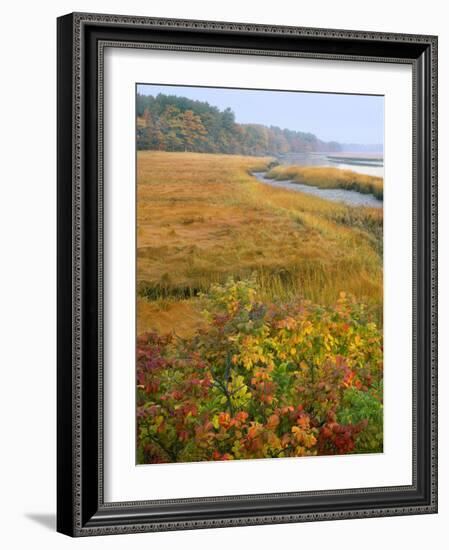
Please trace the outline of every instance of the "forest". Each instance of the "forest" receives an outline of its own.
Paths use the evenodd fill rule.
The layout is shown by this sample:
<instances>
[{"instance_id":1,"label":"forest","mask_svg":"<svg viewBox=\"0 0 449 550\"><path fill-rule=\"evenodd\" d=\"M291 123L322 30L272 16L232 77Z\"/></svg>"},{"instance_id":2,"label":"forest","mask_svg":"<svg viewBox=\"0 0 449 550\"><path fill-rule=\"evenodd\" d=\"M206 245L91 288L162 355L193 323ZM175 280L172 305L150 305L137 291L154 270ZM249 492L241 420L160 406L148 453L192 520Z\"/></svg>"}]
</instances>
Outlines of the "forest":
<instances>
[{"instance_id":1,"label":"forest","mask_svg":"<svg viewBox=\"0 0 449 550\"><path fill-rule=\"evenodd\" d=\"M159 94L156 96L137 94L136 104L137 124L137 150L175 151L248 155L253 156L276 155L301 152L337 152L342 150L342 145L336 142L326 142L317 138L314 134L258 124L245 124L237 123L233 111L229 108L222 110L205 102L172 95Z\"/></svg>"}]
</instances>

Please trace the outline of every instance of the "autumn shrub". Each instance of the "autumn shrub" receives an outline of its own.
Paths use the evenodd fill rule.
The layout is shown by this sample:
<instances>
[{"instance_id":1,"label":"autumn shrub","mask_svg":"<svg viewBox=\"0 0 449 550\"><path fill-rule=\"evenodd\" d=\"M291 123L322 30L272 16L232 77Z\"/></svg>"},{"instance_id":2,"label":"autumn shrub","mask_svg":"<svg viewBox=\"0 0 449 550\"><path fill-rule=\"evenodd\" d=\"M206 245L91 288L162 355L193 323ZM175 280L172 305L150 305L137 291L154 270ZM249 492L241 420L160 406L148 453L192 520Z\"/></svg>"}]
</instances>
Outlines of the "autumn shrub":
<instances>
[{"instance_id":1,"label":"autumn shrub","mask_svg":"<svg viewBox=\"0 0 449 550\"><path fill-rule=\"evenodd\" d=\"M239 281L230 279L224 285L213 285L207 295L201 295L206 323L193 337L181 339L174 334L163 335L148 333L140 335L137 342L137 446L139 463L178 462L308 456L314 455L381 452L383 441L382 371L383 367L382 334L364 306L343 293L332 307L325 307L303 300L292 303L263 303L258 297L256 278Z\"/></svg>"}]
</instances>

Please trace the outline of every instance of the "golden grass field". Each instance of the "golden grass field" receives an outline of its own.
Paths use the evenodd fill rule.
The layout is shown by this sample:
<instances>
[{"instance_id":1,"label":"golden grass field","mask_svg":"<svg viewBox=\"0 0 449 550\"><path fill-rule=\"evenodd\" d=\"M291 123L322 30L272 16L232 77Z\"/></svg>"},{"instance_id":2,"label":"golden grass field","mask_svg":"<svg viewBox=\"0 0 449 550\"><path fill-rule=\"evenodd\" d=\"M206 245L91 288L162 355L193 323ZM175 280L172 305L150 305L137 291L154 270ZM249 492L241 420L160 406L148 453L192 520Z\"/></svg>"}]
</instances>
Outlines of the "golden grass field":
<instances>
[{"instance_id":1,"label":"golden grass field","mask_svg":"<svg viewBox=\"0 0 449 550\"><path fill-rule=\"evenodd\" d=\"M304 194L268 186L257 181L249 172L266 170L271 159L228 155L177 152L139 151L137 158L137 276L138 287L137 312L138 333L154 329L162 333L174 330L179 336L190 336L202 323L197 296L215 282L224 282L229 276L246 277L255 273L266 300L286 300L301 296L323 304L333 304L341 291L348 292L373 309L380 323L382 318L383 275L382 262L382 209L361 207L353 208Z\"/></svg>"},{"instance_id":2,"label":"golden grass field","mask_svg":"<svg viewBox=\"0 0 449 550\"><path fill-rule=\"evenodd\" d=\"M285 166L277 166L270 170L266 177L279 180L291 180L295 182L307 184L322 188L339 188L372 194L379 199L383 199L383 178L379 177L356 173L350 170L344 170L332 167L283 165Z\"/></svg>"}]
</instances>

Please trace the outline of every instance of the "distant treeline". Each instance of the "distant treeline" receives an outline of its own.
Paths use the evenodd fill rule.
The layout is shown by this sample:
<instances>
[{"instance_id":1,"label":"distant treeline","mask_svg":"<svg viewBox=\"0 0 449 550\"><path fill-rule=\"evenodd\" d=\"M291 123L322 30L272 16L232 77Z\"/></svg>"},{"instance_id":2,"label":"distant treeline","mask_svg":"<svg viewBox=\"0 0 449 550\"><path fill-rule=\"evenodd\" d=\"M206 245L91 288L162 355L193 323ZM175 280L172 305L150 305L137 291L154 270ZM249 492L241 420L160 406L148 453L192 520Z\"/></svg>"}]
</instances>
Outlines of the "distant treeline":
<instances>
[{"instance_id":1,"label":"distant treeline","mask_svg":"<svg viewBox=\"0 0 449 550\"><path fill-rule=\"evenodd\" d=\"M259 124L241 124L236 122L234 112L229 108L222 111L206 102L192 100L184 97L160 94L153 96L137 94L137 148L141 150L186 151L214 153L224 153L250 155L271 155L301 152L337 152L342 150L342 145L336 142L322 142L314 134L284 129L274 126L269 127Z\"/></svg>"}]
</instances>

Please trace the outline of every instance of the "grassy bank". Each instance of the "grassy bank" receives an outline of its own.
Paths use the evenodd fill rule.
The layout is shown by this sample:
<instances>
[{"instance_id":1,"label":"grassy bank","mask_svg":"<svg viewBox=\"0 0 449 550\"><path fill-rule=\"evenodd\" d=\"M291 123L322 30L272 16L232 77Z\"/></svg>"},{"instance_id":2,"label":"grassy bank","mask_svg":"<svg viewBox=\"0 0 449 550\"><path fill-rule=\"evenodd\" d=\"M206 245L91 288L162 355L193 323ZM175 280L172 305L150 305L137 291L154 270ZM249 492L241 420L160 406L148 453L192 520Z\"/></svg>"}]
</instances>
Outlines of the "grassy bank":
<instances>
[{"instance_id":1,"label":"grassy bank","mask_svg":"<svg viewBox=\"0 0 449 550\"><path fill-rule=\"evenodd\" d=\"M333 304L343 290L373 310L380 321L382 308L382 209L349 207L307 195L260 184L249 172L266 170L271 159L228 155L140 151L137 162L137 233L138 333L155 329L162 333L173 331L182 336L191 335L203 323L198 306L198 294L209 290L212 284L225 282L229 276L243 279L255 274L262 301L287 300L297 297L304 297L322 305ZM282 166L270 171L280 175Z\"/></svg>"},{"instance_id":2,"label":"grassy bank","mask_svg":"<svg viewBox=\"0 0 449 550\"><path fill-rule=\"evenodd\" d=\"M294 182L311 185L321 188L338 188L357 191L366 194L372 194L377 198L383 200L383 178L361 174L348 170L342 170L338 168L329 167L287 166L275 166L268 172L267 177L277 180L290 180Z\"/></svg>"}]
</instances>

